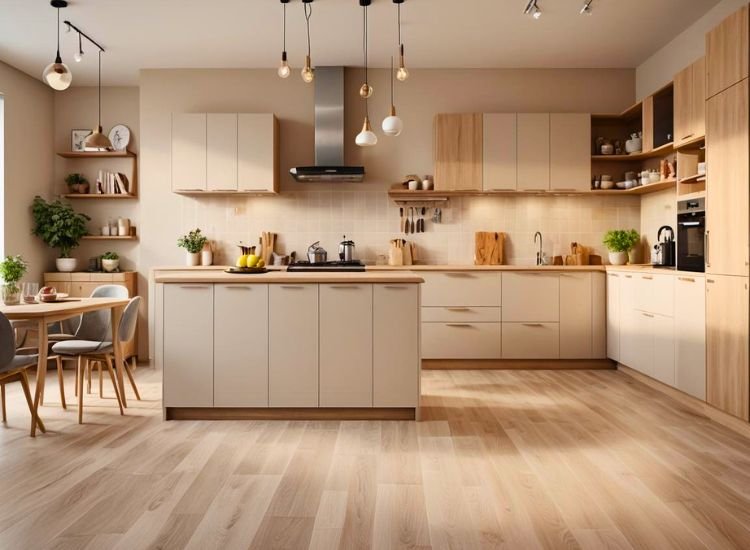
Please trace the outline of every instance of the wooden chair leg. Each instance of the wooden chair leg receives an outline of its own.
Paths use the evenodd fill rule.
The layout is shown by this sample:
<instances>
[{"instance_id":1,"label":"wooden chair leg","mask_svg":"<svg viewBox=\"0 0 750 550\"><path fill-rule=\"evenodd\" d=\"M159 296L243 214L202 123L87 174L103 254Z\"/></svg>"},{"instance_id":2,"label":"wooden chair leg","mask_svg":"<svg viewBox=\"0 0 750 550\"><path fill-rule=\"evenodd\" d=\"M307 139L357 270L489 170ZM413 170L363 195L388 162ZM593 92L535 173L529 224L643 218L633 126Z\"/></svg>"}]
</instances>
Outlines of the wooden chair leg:
<instances>
[{"instance_id":1,"label":"wooden chair leg","mask_svg":"<svg viewBox=\"0 0 750 550\"><path fill-rule=\"evenodd\" d=\"M84 358L80 355L77 360L77 370L78 374L77 379L78 412L78 420L79 424L82 424L83 412L83 392L84 370Z\"/></svg>"},{"instance_id":2,"label":"wooden chair leg","mask_svg":"<svg viewBox=\"0 0 750 550\"><path fill-rule=\"evenodd\" d=\"M106 361L107 365L113 385L116 397L119 407L121 415L124 415L123 405L115 376L115 373L112 364L111 358L107 355Z\"/></svg>"},{"instance_id":3,"label":"wooden chair leg","mask_svg":"<svg viewBox=\"0 0 750 550\"><path fill-rule=\"evenodd\" d=\"M99 397L103 399L103 374L102 369L103 367L101 361L97 362L97 363L99 379Z\"/></svg>"},{"instance_id":4,"label":"wooden chair leg","mask_svg":"<svg viewBox=\"0 0 750 550\"><path fill-rule=\"evenodd\" d=\"M0 402L2 409L2 422L5 423L7 422L7 418L5 398L5 384L1 384L3 385L0 385Z\"/></svg>"},{"instance_id":5,"label":"wooden chair leg","mask_svg":"<svg viewBox=\"0 0 750 550\"><path fill-rule=\"evenodd\" d=\"M78 366L76 363L75 375L74 394L77 398L78 394L78 383L79 371Z\"/></svg>"},{"instance_id":6,"label":"wooden chair leg","mask_svg":"<svg viewBox=\"0 0 750 550\"><path fill-rule=\"evenodd\" d=\"M46 384L43 383L41 389L40 395L39 406L44 406L45 388ZM47 365L46 364L43 368L47 369L48 365Z\"/></svg>"},{"instance_id":7,"label":"wooden chair leg","mask_svg":"<svg viewBox=\"0 0 750 550\"><path fill-rule=\"evenodd\" d=\"M58 374L58 378L61 400L62 405L63 409L67 410L64 387L63 364L61 356L58 356L56 359L57 370Z\"/></svg>"},{"instance_id":8,"label":"wooden chair leg","mask_svg":"<svg viewBox=\"0 0 750 550\"><path fill-rule=\"evenodd\" d=\"M91 394L91 377L92 363L88 361L86 362L87 380L87 394Z\"/></svg>"},{"instance_id":9,"label":"wooden chair leg","mask_svg":"<svg viewBox=\"0 0 750 550\"><path fill-rule=\"evenodd\" d=\"M128 362L126 361L122 364L124 364L126 373L129 379L131 386L134 391L137 400L141 400L134 378L131 368Z\"/></svg>"},{"instance_id":10,"label":"wooden chair leg","mask_svg":"<svg viewBox=\"0 0 750 550\"><path fill-rule=\"evenodd\" d=\"M27 374L25 370L20 371L21 376L20 380L23 390L29 409L30 413L32 417L32 428L31 432L33 435L34 409ZM42 433L46 433L46 429L41 419L38 414L36 416L37 420L37 424Z\"/></svg>"}]
</instances>

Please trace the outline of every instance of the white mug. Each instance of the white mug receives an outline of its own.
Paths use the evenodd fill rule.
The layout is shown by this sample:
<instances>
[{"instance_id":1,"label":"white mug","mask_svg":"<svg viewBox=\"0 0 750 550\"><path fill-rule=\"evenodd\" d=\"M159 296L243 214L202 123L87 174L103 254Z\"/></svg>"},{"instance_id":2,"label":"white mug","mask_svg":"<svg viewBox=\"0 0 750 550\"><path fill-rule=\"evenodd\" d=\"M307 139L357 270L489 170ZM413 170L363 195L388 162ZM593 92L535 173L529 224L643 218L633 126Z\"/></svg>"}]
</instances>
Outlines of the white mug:
<instances>
[{"instance_id":1,"label":"white mug","mask_svg":"<svg viewBox=\"0 0 750 550\"><path fill-rule=\"evenodd\" d=\"M412 191L415 191L419 189L419 182L416 180L410 180L408 183L408 189Z\"/></svg>"}]
</instances>

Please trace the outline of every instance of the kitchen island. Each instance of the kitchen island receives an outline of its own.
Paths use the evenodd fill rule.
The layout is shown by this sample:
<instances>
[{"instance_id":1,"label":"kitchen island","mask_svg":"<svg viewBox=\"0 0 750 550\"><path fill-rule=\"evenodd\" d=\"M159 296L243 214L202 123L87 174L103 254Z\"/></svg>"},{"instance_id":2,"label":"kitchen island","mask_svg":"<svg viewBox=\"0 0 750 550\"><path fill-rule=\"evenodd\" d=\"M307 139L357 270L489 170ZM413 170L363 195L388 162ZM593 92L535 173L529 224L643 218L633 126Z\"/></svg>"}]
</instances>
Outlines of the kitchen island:
<instances>
[{"instance_id":1,"label":"kitchen island","mask_svg":"<svg viewBox=\"0 0 750 550\"><path fill-rule=\"evenodd\" d=\"M163 372L163 406L165 419L417 419L419 415L420 371L420 285L424 278L408 272L302 273L272 271L262 274L229 274L221 270L187 270L155 269L152 273L155 295L155 356Z\"/></svg>"}]
</instances>

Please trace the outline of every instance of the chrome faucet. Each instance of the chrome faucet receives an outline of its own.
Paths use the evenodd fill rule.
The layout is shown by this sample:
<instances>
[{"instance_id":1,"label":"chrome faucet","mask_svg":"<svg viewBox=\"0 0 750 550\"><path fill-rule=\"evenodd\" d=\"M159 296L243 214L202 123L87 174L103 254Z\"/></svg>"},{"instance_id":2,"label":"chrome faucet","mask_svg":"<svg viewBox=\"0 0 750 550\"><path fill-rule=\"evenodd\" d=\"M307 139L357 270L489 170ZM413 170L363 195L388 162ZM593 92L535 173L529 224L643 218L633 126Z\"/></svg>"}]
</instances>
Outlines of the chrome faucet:
<instances>
[{"instance_id":1,"label":"chrome faucet","mask_svg":"<svg viewBox=\"0 0 750 550\"><path fill-rule=\"evenodd\" d=\"M538 249L536 253L536 265L542 265L543 261L543 240L542 235L538 230L534 236L534 242L537 243L537 236L538 238Z\"/></svg>"}]
</instances>

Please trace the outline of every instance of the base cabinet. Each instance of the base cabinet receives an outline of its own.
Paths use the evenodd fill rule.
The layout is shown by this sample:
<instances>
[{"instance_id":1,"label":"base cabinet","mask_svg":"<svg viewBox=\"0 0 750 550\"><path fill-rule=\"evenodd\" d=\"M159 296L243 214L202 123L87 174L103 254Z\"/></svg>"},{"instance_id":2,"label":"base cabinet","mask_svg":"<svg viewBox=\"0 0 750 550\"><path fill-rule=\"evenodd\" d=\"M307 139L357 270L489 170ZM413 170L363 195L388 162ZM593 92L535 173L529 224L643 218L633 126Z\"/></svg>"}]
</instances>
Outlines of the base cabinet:
<instances>
[{"instance_id":1,"label":"base cabinet","mask_svg":"<svg viewBox=\"0 0 750 550\"><path fill-rule=\"evenodd\" d=\"M615 273L607 273L606 284L607 284L606 291L607 295L606 299L607 319L606 323L607 353L607 357L615 361L620 361L620 339L621 335L620 322L620 282L621 274Z\"/></svg>"},{"instance_id":2,"label":"base cabinet","mask_svg":"<svg viewBox=\"0 0 750 550\"><path fill-rule=\"evenodd\" d=\"M503 358L510 359L560 359L559 349L560 343L559 323L513 323L505 322L502 328L502 336Z\"/></svg>"},{"instance_id":3,"label":"base cabinet","mask_svg":"<svg viewBox=\"0 0 750 550\"><path fill-rule=\"evenodd\" d=\"M675 333L676 337L675 358L675 387L680 390L701 400L706 400L706 314L705 277L677 276L675 283Z\"/></svg>"},{"instance_id":4,"label":"base cabinet","mask_svg":"<svg viewBox=\"0 0 750 550\"><path fill-rule=\"evenodd\" d=\"M560 359L593 359L593 335L592 331L593 323L593 310L592 273L560 273Z\"/></svg>"},{"instance_id":5,"label":"base cabinet","mask_svg":"<svg viewBox=\"0 0 750 550\"><path fill-rule=\"evenodd\" d=\"M501 359L501 323L467 323L463 322L435 323L422 323L423 359Z\"/></svg>"}]
</instances>

